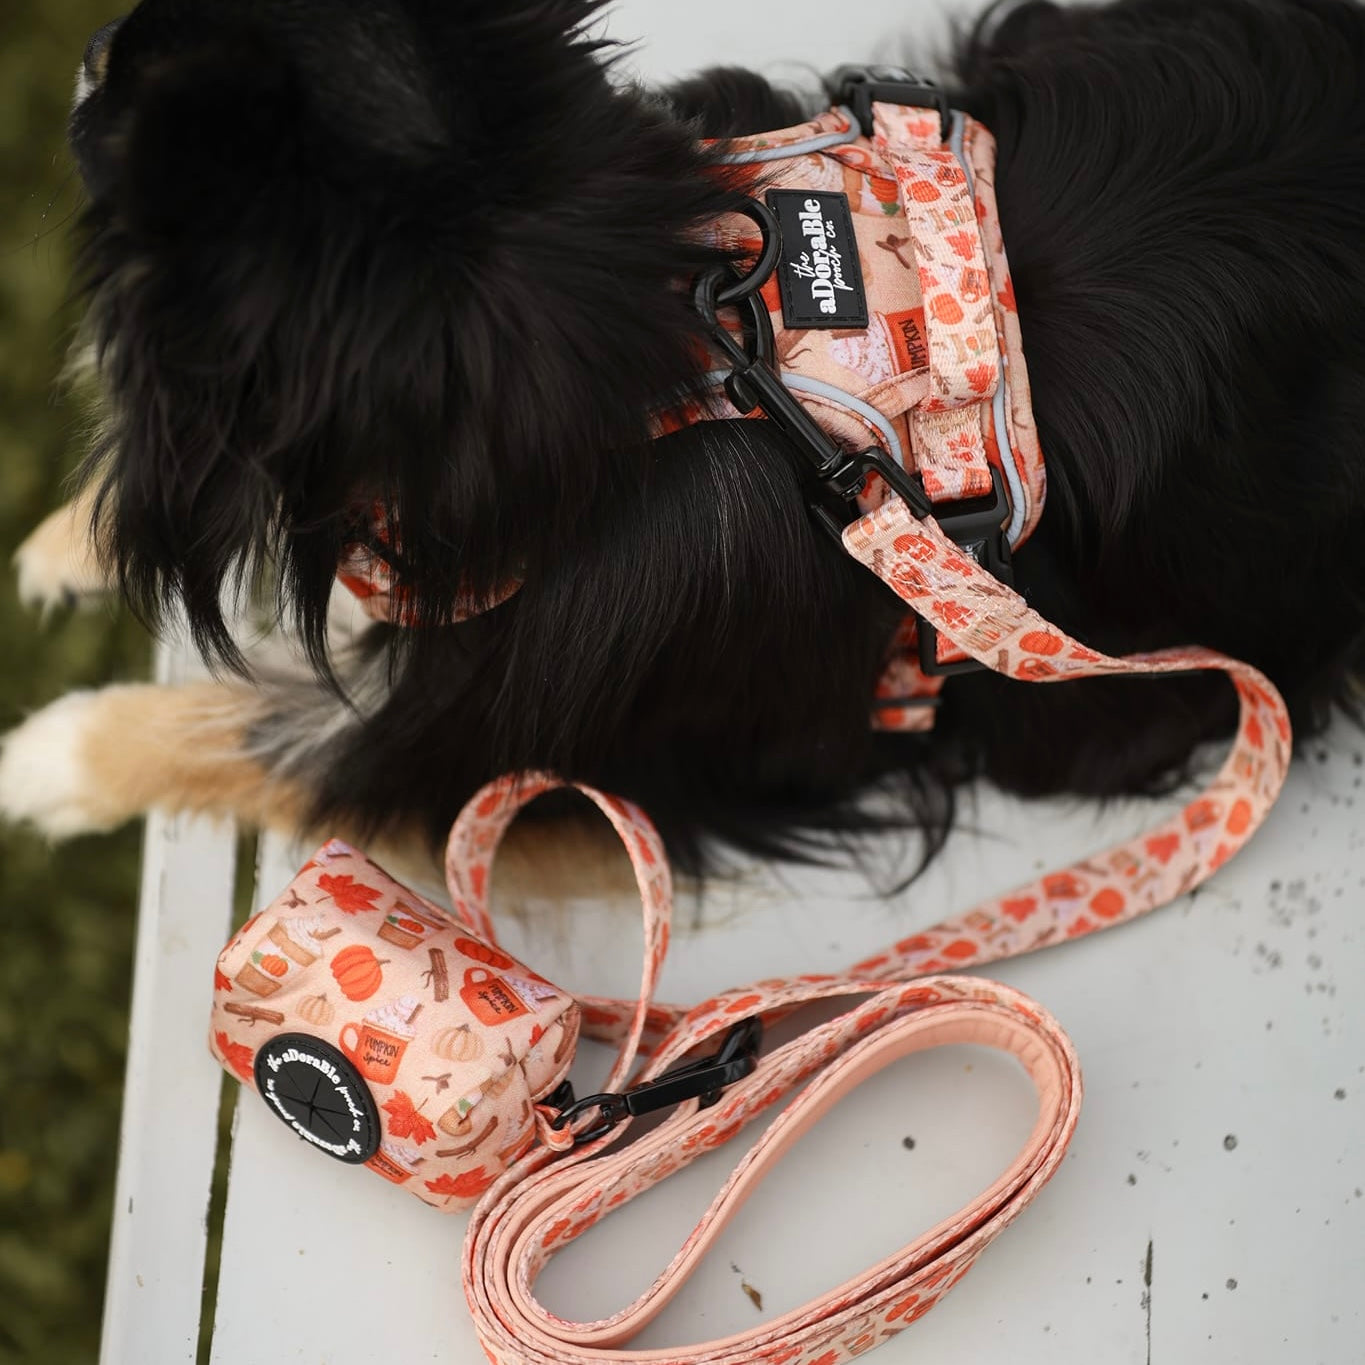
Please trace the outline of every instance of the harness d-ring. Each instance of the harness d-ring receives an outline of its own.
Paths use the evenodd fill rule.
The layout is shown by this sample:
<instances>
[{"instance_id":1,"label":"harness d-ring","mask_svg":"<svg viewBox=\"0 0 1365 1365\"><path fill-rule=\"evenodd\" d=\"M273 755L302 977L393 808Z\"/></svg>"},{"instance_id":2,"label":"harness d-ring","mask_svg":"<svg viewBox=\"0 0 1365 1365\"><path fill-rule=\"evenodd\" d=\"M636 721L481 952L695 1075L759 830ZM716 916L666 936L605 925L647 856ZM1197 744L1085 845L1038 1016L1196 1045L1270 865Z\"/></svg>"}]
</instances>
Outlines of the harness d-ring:
<instances>
[{"instance_id":1,"label":"harness d-ring","mask_svg":"<svg viewBox=\"0 0 1365 1365\"><path fill-rule=\"evenodd\" d=\"M762 243L759 256L752 269L716 294L715 306L721 308L731 306L747 299L758 291L767 281L776 267L782 244L780 225L774 213L765 204L753 199L747 199L734 210L751 219L759 227Z\"/></svg>"}]
</instances>

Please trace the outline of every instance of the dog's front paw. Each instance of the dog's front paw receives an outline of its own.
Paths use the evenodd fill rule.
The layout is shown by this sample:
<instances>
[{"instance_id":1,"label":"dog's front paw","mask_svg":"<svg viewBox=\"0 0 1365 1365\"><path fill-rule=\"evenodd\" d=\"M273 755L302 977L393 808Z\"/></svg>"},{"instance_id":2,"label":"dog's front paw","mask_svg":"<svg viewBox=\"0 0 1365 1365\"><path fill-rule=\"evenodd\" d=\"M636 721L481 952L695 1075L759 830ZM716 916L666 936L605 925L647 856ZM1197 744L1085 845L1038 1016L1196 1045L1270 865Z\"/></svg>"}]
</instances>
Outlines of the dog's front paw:
<instances>
[{"instance_id":1,"label":"dog's front paw","mask_svg":"<svg viewBox=\"0 0 1365 1365\"><path fill-rule=\"evenodd\" d=\"M66 505L47 517L18 548L13 560L17 573L19 598L25 606L39 610L45 617L58 607L98 601L108 594L112 587L100 564L90 536L89 507L83 499Z\"/></svg>"},{"instance_id":2,"label":"dog's front paw","mask_svg":"<svg viewBox=\"0 0 1365 1365\"><path fill-rule=\"evenodd\" d=\"M127 816L116 808L94 772L90 750L100 711L100 694L90 690L70 693L32 716L0 740L0 819L30 823L49 838L58 839L81 833L112 828Z\"/></svg>"}]
</instances>

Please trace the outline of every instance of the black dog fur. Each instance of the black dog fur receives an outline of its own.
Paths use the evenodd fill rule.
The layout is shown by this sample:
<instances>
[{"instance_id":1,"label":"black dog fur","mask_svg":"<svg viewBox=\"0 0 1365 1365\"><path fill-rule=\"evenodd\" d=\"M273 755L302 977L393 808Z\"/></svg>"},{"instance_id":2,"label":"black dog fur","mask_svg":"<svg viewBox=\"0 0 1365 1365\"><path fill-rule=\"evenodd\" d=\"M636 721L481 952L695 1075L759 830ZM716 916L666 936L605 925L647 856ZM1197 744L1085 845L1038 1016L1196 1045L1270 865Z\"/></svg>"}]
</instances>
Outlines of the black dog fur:
<instances>
[{"instance_id":1,"label":"black dog fur","mask_svg":"<svg viewBox=\"0 0 1365 1365\"><path fill-rule=\"evenodd\" d=\"M701 139L789 126L810 109L752 74L721 69L654 95L608 81L609 50L584 34L596 1L144 0L112 38L105 84L75 112L71 136L91 191L83 261L112 424L90 464L112 517L109 549L129 598L153 622L180 598L207 653L238 663L219 605L222 588L272 565L279 596L327 685L325 610L337 562L377 501L392 509L421 629L375 628L362 647L392 685L335 746L297 755L297 689L282 689L255 739L310 784L319 822L420 823L435 840L477 786L506 770L544 767L636 798L659 822L675 856L695 868L715 839L788 855L889 818L943 837L958 783L981 774L1017 792L1098 795L1164 790L1234 717L1232 689L1214 677L1033 686L982 674L951 681L932 737L873 734L868 702L901 607L886 589L811 527L793 458L764 422L710 423L650 442L649 411L697 374L696 325L678 286L709 262L695 229L736 200ZM1301 737L1351 701L1365 643L1365 9L1347 0L1125 0L1109 6L998 5L961 42L948 80L954 103L984 121L1000 142L998 195L1051 487L1040 529L1016 560L1020 587L1044 616L1111 653L1197 642L1256 663L1285 691ZM461 625L439 625L462 590L489 593L512 574L525 586L505 604Z\"/></svg>"}]
</instances>

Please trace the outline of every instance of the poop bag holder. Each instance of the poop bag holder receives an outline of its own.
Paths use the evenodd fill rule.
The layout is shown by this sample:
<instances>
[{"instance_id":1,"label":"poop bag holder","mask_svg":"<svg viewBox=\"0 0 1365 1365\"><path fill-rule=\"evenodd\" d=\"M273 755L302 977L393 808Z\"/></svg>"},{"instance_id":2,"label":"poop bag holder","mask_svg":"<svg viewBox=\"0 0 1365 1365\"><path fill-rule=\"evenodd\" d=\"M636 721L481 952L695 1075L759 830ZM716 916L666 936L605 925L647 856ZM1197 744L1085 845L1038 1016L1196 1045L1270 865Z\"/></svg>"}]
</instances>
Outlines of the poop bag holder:
<instances>
[{"instance_id":1,"label":"poop bag holder","mask_svg":"<svg viewBox=\"0 0 1365 1365\"><path fill-rule=\"evenodd\" d=\"M279 897L235 934L218 959L210 1040L213 1053L228 1070L257 1093L299 1137L345 1163L361 1164L439 1209L463 1208L536 1141L538 1104L563 1082L579 1033L580 1009L571 996L391 878L383 869L347 844L333 839L317 851Z\"/></svg>"}]
</instances>

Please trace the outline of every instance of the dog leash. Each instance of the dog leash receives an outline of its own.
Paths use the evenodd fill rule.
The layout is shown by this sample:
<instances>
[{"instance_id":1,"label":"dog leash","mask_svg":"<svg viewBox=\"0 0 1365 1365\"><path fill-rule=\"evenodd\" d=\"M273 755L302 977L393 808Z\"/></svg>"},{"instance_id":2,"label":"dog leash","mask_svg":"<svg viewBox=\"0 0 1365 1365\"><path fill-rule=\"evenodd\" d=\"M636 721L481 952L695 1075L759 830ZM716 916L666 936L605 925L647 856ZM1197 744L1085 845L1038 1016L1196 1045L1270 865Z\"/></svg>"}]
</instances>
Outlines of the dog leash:
<instances>
[{"instance_id":1,"label":"dog leash","mask_svg":"<svg viewBox=\"0 0 1365 1365\"><path fill-rule=\"evenodd\" d=\"M1075 1126L1082 1092L1076 1056L1062 1029L1040 1005L999 982L939 974L1023 953L1133 919L1196 887L1248 841L1270 809L1288 770L1291 733L1285 705L1271 684L1254 668L1204 649L1180 649L1116 659L1089 650L1040 618L1021 597L976 566L930 519L919 520L896 498L847 529L846 548L963 651L1006 676L1039 683L1094 676L1151 676L1210 669L1226 672L1238 692L1241 721L1228 759L1201 795L1152 831L910 936L843 973L767 980L721 993L690 1009L652 1003L667 944L672 885L661 843L638 806L580 787L608 818L627 847L644 905L646 946L640 996L633 1002L584 997L584 1034L621 1045L603 1094L577 1104L568 1127L548 1104L537 1109L541 1144L492 1184L473 1212L462 1260L465 1292L481 1343L494 1365L593 1365L637 1361L660 1365L837 1365L888 1339L924 1313L965 1274L980 1251L1022 1211L1056 1170ZM883 1067L918 1050L967 1042L993 1046L1019 1058L1039 1093L1035 1129L1011 1165L980 1198L869 1270L807 1305L748 1332L680 1350L631 1351L621 1348L667 1304L759 1180L800 1136L855 1086ZM746 1154L670 1264L638 1299L608 1319L574 1324L548 1312L534 1299L534 1281L549 1260L612 1210L716 1146L809 1079L810 1083ZM859 1004L776 1049L728 1087L718 1109L690 1097L641 1139L617 1145L630 1117L651 1107L651 1091L744 1019L780 1017L805 1004L857 996ZM502 779L474 798L451 830L445 869L455 912L479 937L494 939L487 900L492 854L516 811L559 781L534 775ZM622 1093L637 1056L649 1058Z\"/></svg>"}]
</instances>

